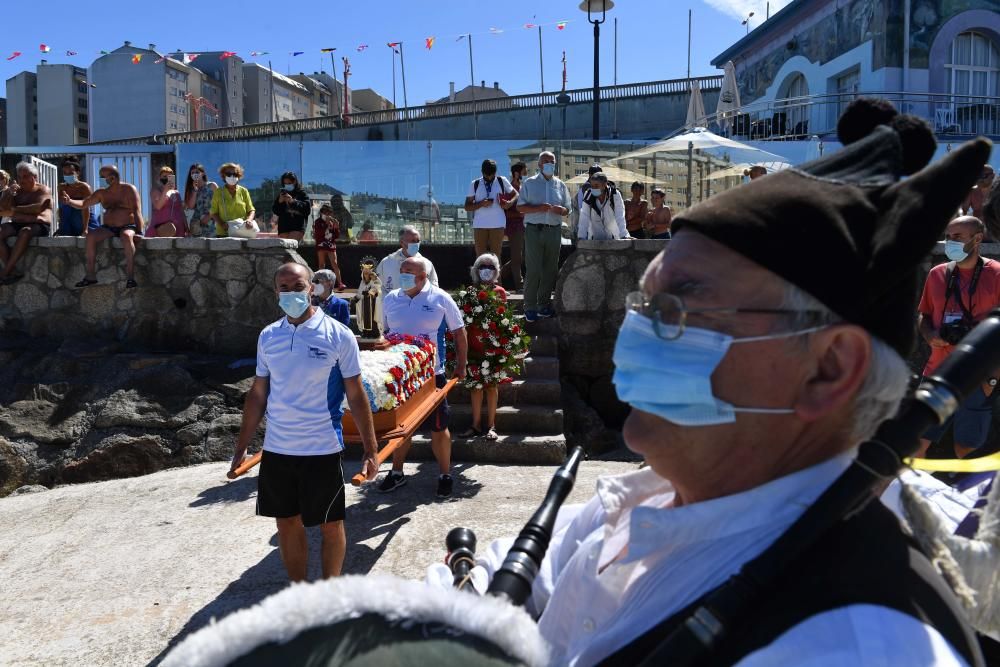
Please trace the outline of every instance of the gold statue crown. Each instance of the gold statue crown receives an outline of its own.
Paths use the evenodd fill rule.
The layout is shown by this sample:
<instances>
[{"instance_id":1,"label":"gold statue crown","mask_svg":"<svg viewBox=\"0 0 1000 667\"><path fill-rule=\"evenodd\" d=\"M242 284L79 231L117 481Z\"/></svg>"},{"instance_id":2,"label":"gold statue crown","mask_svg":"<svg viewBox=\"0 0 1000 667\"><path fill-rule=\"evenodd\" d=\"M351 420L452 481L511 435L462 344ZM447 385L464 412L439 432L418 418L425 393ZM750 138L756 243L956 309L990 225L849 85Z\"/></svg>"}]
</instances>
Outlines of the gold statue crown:
<instances>
[{"instance_id":1,"label":"gold statue crown","mask_svg":"<svg viewBox=\"0 0 1000 667\"><path fill-rule=\"evenodd\" d=\"M361 268L368 268L373 269L377 265L377 261L375 257L371 256L366 256L361 259L360 264Z\"/></svg>"}]
</instances>

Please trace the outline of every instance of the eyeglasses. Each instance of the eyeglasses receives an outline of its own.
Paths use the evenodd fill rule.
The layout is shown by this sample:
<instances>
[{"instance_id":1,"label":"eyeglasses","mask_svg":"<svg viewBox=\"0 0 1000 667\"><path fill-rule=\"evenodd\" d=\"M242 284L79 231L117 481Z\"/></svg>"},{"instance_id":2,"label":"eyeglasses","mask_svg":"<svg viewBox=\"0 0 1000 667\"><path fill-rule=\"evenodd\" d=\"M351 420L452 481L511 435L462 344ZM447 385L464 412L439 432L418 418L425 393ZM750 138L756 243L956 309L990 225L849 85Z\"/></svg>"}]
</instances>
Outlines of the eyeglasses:
<instances>
[{"instance_id":1,"label":"eyeglasses","mask_svg":"<svg viewBox=\"0 0 1000 667\"><path fill-rule=\"evenodd\" d=\"M687 308L680 297L667 293L658 293L649 300L643 292L630 292L626 297L626 309L636 312L650 318L653 322L655 334L663 340L676 340L680 338L687 327L717 330L719 325L718 320L719 316L738 314L762 314L779 315L802 314L811 315L819 318L825 315L824 311L764 308Z\"/></svg>"}]
</instances>

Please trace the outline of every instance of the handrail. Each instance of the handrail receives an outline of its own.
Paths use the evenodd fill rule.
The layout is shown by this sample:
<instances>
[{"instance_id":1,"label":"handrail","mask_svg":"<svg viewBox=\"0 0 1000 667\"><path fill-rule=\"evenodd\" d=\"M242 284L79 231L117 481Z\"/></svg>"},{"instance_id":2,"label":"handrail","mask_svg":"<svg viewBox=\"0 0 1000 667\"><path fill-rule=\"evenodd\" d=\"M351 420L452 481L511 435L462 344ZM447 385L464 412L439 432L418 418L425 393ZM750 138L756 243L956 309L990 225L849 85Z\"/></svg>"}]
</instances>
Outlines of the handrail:
<instances>
[{"instance_id":1,"label":"handrail","mask_svg":"<svg viewBox=\"0 0 1000 667\"><path fill-rule=\"evenodd\" d=\"M547 107L559 105L568 97L568 104L584 104L593 102L593 88L529 94L464 102L443 102L419 106L353 113L345 123L339 115L261 123L150 136L94 142L88 145L149 143L154 142L170 144L205 141L233 141L301 133L337 130L343 127L363 127L383 124L409 122L425 119ZM603 101L689 93L692 81L697 81L702 92L721 89L722 75L623 84L602 87L600 96Z\"/></svg>"},{"instance_id":2,"label":"handrail","mask_svg":"<svg viewBox=\"0 0 1000 667\"><path fill-rule=\"evenodd\" d=\"M836 133L836 124L842 110L852 100L861 96L887 99L900 111L924 117L938 135L968 136L973 135L1000 136L1000 97L996 96L943 93L914 93L890 91L856 93L828 93L777 99L757 100L725 113L712 113L693 123L684 125L670 136L681 134L699 126L721 129L732 136L764 141L798 139L813 137L823 138Z\"/></svg>"}]
</instances>

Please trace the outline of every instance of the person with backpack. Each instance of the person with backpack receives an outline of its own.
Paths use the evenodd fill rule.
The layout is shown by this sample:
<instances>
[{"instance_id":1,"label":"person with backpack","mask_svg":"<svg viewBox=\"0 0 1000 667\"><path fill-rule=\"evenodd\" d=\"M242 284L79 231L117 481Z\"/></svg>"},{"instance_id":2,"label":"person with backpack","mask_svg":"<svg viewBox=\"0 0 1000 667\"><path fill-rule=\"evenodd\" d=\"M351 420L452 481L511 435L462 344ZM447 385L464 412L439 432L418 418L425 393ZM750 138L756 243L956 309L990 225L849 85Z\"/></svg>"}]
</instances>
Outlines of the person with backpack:
<instances>
[{"instance_id":1,"label":"person with backpack","mask_svg":"<svg viewBox=\"0 0 1000 667\"><path fill-rule=\"evenodd\" d=\"M504 176L498 176L496 162L490 159L485 159L481 168L482 177L473 181L465 201L464 210L474 213L473 224L475 251L477 256L490 253L500 257L506 225L506 210L517 204L517 193L509 181Z\"/></svg>"},{"instance_id":2,"label":"person with backpack","mask_svg":"<svg viewBox=\"0 0 1000 667\"><path fill-rule=\"evenodd\" d=\"M602 172L595 172L590 179L590 189L585 194L581 204L578 231L578 240L606 240L631 238L626 228L625 207L621 194L613 184L609 183L606 175Z\"/></svg>"}]
</instances>

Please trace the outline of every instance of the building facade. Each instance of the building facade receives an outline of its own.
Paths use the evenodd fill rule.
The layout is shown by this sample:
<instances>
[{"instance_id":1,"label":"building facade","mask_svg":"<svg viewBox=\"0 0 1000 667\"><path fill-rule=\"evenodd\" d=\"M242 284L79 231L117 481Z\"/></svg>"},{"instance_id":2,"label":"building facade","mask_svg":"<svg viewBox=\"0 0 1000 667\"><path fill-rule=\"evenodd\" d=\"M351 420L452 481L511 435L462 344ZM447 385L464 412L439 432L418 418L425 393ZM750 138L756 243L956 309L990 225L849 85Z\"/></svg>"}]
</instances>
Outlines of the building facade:
<instances>
[{"instance_id":1,"label":"building facade","mask_svg":"<svg viewBox=\"0 0 1000 667\"><path fill-rule=\"evenodd\" d=\"M900 108L925 117L939 134L1000 134L1000 0L795 0L711 61L720 69L729 61L734 62L742 103L760 111L736 124L737 134L821 136L834 129L838 115L857 94L879 94L889 98Z\"/></svg>"},{"instance_id":2,"label":"building facade","mask_svg":"<svg viewBox=\"0 0 1000 667\"><path fill-rule=\"evenodd\" d=\"M203 74L205 79L211 79L213 83L203 83L202 97L213 102L220 112L199 114L199 128L213 127L212 122L215 127L231 127L243 124L244 112L244 103L243 60L238 56L228 56L224 51L202 52L191 64ZM209 96L218 94L222 97L215 101Z\"/></svg>"},{"instance_id":3,"label":"building facade","mask_svg":"<svg viewBox=\"0 0 1000 667\"><path fill-rule=\"evenodd\" d=\"M244 114L244 123L251 124L311 117L311 102L308 89L293 79L268 69L257 63L244 63L243 68L245 93Z\"/></svg>"},{"instance_id":4,"label":"building facade","mask_svg":"<svg viewBox=\"0 0 1000 667\"><path fill-rule=\"evenodd\" d=\"M352 102L354 111L361 112L369 112L389 110L395 108L392 102L372 89L370 88L365 88L352 91Z\"/></svg>"},{"instance_id":5,"label":"building facade","mask_svg":"<svg viewBox=\"0 0 1000 667\"><path fill-rule=\"evenodd\" d=\"M37 78L35 73L24 71L7 80L6 85L7 112L5 125L9 144L17 146L32 146L38 144L37 99Z\"/></svg>"},{"instance_id":6,"label":"building facade","mask_svg":"<svg viewBox=\"0 0 1000 667\"><path fill-rule=\"evenodd\" d=\"M89 89L86 69L66 64L49 64L44 61L36 69L37 95L36 116L38 127L38 144L45 146L70 145L89 142Z\"/></svg>"},{"instance_id":7,"label":"building facade","mask_svg":"<svg viewBox=\"0 0 1000 667\"><path fill-rule=\"evenodd\" d=\"M343 82L337 79L329 73L325 72L315 72L309 75L309 78L317 81L325 86L330 93L331 96L329 108L329 115L333 116L337 116L342 114L344 107L344 102L345 88ZM348 109L353 111L353 95L354 91L348 90L346 94L347 98Z\"/></svg>"},{"instance_id":8,"label":"building facade","mask_svg":"<svg viewBox=\"0 0 1000 667\"><path fill-rule=\"evenodd\" d=\"M331 91L324 83L310 76L300 73L289 77L306 88L308 92L310 101L309 117L318 117L331 115L331 111L333 108Z\"/></svg>"}]
</instances>

